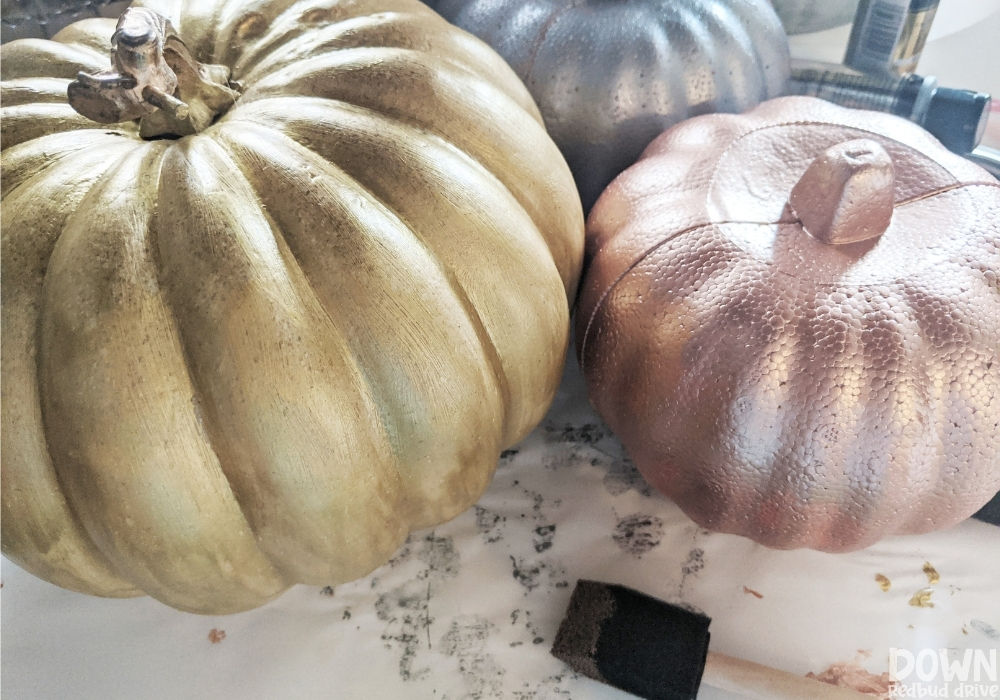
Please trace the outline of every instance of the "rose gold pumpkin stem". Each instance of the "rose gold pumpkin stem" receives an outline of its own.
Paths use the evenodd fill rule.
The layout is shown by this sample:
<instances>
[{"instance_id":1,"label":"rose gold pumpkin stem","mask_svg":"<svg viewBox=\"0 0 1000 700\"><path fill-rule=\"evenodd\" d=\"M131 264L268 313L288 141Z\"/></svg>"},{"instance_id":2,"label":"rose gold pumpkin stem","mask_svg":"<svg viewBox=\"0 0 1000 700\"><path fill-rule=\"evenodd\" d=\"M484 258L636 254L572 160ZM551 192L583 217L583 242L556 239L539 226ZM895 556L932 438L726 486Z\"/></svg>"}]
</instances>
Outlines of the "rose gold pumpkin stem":
<instances>
[{"instance_id":1,"label":"rose gold pumpkin stem","mask_svg":"<svg viewBox=\"0 0 1000 700\"><path fill-rule=\"evenodd\" d=\"M805 230L815 238L827 244L840 245L871 239L881 235L888 227L892 217L894 202L894 173L892 161L885 150L878 142L868 139L859 139L841 143L829 148L814 159L793 189L789 198L789 204Z\"/></svg>"}]
</instances>

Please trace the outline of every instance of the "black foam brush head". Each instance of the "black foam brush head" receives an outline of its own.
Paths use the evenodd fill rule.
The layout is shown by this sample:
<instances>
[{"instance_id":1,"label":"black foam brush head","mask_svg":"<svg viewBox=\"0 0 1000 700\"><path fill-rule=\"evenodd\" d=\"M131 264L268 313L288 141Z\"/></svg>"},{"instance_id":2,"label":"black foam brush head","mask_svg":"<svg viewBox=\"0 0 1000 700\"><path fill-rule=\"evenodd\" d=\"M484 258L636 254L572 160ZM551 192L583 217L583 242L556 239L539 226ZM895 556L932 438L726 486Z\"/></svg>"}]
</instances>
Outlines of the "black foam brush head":
<instances>
[{"instance_id":1,"label":"black foam brush head","mask_svg":"<svg viewBox=\"0 0 1000 700\"><path fill-rule=\"evenodd\" d=\"M568 664L579 673L649 700L695 700L700 685L708 651L710 618L623 586L581 579L574 589L566 615L558 631L551 653Z\"/></svg>"}]
</instances>

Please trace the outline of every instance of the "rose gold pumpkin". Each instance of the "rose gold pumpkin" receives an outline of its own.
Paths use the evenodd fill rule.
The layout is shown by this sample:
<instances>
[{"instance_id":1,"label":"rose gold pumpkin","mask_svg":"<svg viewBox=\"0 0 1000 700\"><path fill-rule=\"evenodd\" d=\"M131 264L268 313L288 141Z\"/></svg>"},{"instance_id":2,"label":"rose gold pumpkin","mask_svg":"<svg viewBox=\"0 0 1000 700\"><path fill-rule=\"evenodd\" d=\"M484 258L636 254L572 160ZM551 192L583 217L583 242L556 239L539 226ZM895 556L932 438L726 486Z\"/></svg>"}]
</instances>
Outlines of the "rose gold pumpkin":
<instances>
[{"instance_id":1,"label":"rose gold pumpkin","mask_svg":"<svg viewBox=\"0 0 1000 700\"><path fill-rule=\"evenodd\" d=\"M577 345L593 404L619 437L645 477L706 529L746 536L771 547L843 551L861 548L891 534L918 533L952 525L972 514L1000 489L1000 184L983 170L946 150L921 128L896 117L841 108L810 98L775 99L744 115L709 115L690 120L664 133L603 194L588 219L586 274L577 310ZM890 180L882 170L868 186L838 191L836 167L818 164L843 144L864 138L891 159ZM867 235L849 227L873 228L868 239L840 245L808 227L822 227L822 207L849 213L847 239ZM885 221L878 223L878 187L892 195Z\"/></svg>"}]
</instances>

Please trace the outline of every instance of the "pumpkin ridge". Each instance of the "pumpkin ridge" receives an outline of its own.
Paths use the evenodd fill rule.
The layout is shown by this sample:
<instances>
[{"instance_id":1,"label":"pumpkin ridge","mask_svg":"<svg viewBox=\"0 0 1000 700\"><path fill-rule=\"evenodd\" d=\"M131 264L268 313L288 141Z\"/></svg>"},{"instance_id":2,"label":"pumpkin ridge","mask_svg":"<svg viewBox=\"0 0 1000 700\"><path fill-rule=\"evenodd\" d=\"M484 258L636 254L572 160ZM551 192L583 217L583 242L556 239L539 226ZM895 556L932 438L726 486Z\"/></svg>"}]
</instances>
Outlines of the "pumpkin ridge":
<instances>
[{"instance_id":1,"label":"pumpkin ridge","mask_svg":"<svg viewBox=\"0 0 1000 700\"><path fill-rule=\"evenodd\" d=\"M177 328L158 285L152 251L156 243L148 224L155 207L159 162L173 144L157 140L133 151L89 191L69 221L53 256L51 282L47 287L41 372L48 423L63 427L47 432L62 487L95 543L125 576L156 599L190 611L255 608L288 587L266 563L218 465L217 456L197 423L197 412L190 399L190 378L178 355ZM91 206L108 211L105 219L90 217Z\"/></svg>"},{"instance_id":2,"label":"pumpkin ridge","mask_svg":"<svg viewBox=\"0 0 1000 700\"><path fill-rule=\"evenodd\" d=\"M285 580L325 585L360 577L384 561L406 536L400 514L395 511L401 485L363 379L341 335L317 301L298 265L288 265L289 252L256 202L257 195L220 144L204 135L175 142L171 160L165 160L160 205L179 215L169 242L161 236L160 249L170 302L179 318L192 372L205 398L205 415L229 483L265 555ZM210 196L221 187L228 193L225 199Z\"/></svg>"},{"instance_id":3,"label":"pumpkin ridge","mask_svg":"<svg viewBox=\"0 0 1000 700\"><path fill-rule=\"evenodd\" d=\"M346 49L337 55L327 54L302 62L310 67L293 66L291 72L279 71L246 92L242 99L244 109L252 103L273 96L335 100L420 131L429 132L463 153L498 178L534 221L559 269L569 298L575 296L575 280L578 274L583 243L583 216L570 171L542 127L514 99L488 81L421 52L402 49ZM479 117L482 108L496 109L505 102L504 121L487 130ZM358 91L375 81L383 82L384 91L374 96ZM443 119L437 109L447 109L452 119ZM560 196L572 186L573 200ZM571 201L572 205L553 207L553 202L561 203ZM516 131L521 138L515 138L507 130ZM463 99L447 99L453 94ZM358 56L368 60L354 62Z\"/></svg>"},{"instance_id":4,"label":"pumpkin ridge","mask_svg":"<svg viewBox=\"0 0 1000 700\"><path fill-rule=\"evenodd\" d=\"M0 201L13 194L21 187L66 159L92 149L101 150L101 156L108 149L121 144L120 138L109 138L106 143L87 143L80 145L84 135L94 138L106 136L122 136L123 134L94 129L49 134L8 147L4 146L1 157L4 161L0 170L0 177L3 193L0 197ZM16 162L21 159L27 160L22 165ZM11 159L16 160L12 167Z\"/></svg>"},{"instance_id":5,"label":"pumpkin ridge","mask_svg":"<svg viewBox=\"0 0 1000 700\"><path fill-rule=\"evenodd\" d=\"M411 455L422 453L425 448L413 446L415 442L423 444L419 426L405 414L425 406L434 410L438 396L428 388L408 384L410 371L417 380L424 377L408 358L399 365L397 374L388 375L371 357L368 345L374 340L355 338L353 332L344 335L373 396L377 397L382 426L396 456L396 467L412 495L417 491L419 498L409 498L416 506L421 504L424 511L443 508L446 504L438 504L443 495L426 488L430 481L442 477L450 481L463 482L446 489L452 501L464 493L459 510L447 516L422 514L419 507L412 507L413 515L408 519L411 530L435 525L464 510L479 496L485 484L470 487L464 483L465 478L480 472L462 463L460 454L455 454L457 462L450 461L451 453L443 446L431 455L434 465L421 470L419 480L413 481L414 460ZM426 244L409 225L373 192L334 163L279 131L268 126L252 122L247 125L221 127L217 133L225 139L223 146L244 173L263 171L296 172L302 167L295 159L274 157L288 150L320 173L310 172L310 181L316 181L324 174L337 173L337 194L352 187L369 198L373 205L379 207L398 224L398 230L408 246L417 247L437 272L436 280L445 284L452 301L459 306L469 325L475 333L476 359L485 364L487 374L504 403L503 410L509 411L509 395L505 398L491 359L481 346L483 329L477 326L477 319L469 318L469 309L455 289L457 283ZM297 240L295 246L289 236L301 239L302 234L289 231L280 223L288 216L281 216L282 207L266 203L269 197L261 191L264 182L257 183L248 178L275 223L276 234L283 237L311 290L335 326L355 328L354 317L367 318L369 313L350 295L345 301L357 309L352 313L334 311L340 306L330 293L320 291L327 278L338 273L316 269L307 264L336 255L327 251L319 252ZM446 377L462 370L458 367L449 368L447 363L467 361L449 349L439 348L424 359L429 366L434 366L436 360L440 358L439 372ZM390 229L383 235L372 235L373 240L383 241L385 249L393 251L394 260L401 262L408 253L401 249ZM422 402L396 402L390 399L401 385L421 392ZM388 264L380 259L353 262L350 267L359 269L358 276L371 274L366 269L369 265L378 266ZM426 303L438 309L430 323L434 324L439 313L446 322L449 306L429 298ZM415 336L407 347L415 354L418 347L429 344ZM390 356L400 353L403 345L393 349L393 342L387 342L384 351ZM485 387L473 389L471 381L462 394L485 392ZM464 407L465 398L455 397L450 404ZM428 286L411 294L426 294L433 286ZM309 210L311 202L303 194L304 209ZM340 201L345 209L349 207L349 195ZM380 244L373 242L363 246L375 250ZM448 382L432 381L435 386L447 387ZM484 426L480 426L476 433L488 432ZM432 445L449 441L431 440ZM479 447L474 451L481 454L485 448ZM381 290L368 288L373 295ZM307 185L303 183L300 191L305 192ZM375 284L370 276L367 284ZM333 196L325 191L323 197Z\"/></svg>"},{"instance_id":6,"label":"pumpkin ridge","mask_svg":"<svg viewBox=\"0 0 1000 700\"><path fill-rule=\"evenodd\" d=\"M7 346L2 354L4 406L3 470L4 492L29 490L34 480L45 481L45 487L31 499L37 508L20 512L29 522L11 516L11 504L5 496L4 507L8 512L2 529L4 550L28 571L71 589L102 595L126 597L141 594L121 574L92 541L79 517L62 491L48 438L40 376L43 347L41 341L45 280L52 254L75 207L66 205L78 204L117 162L106 156L114 150L104 143L68 153L54 163L33 174L5 195L5 223L13 221L10 210L18 197L46 203L38 215L42 231L30 225L20 230L31 232L4 235L2 260L4 267L5 292L2 307L4 344L19 337L18 325L24 326L24 344L16 350ZM62 533L42 552L25 541L38 531L50 536L56 519ZM14 414L8 407L11 394L25 385L29 386L24 405ZM74 189L69 192L48 192L48 196L38 196L37 190L45 191L47 182L57 185L73 181ZM41 279L10 289L22 276L30 274L32 265L41 267L35 272ZM24 451L25 442L33 445L27 451L35 454L11 456L12 445ZM73 561L83 556L82 566L96 568L97 574L81 572ZM40 256L32 261L30 247L44 246ZM29 309L23 309L19 297L27 294ZM120 143L123 158L134 149ZM16 364L23 362L31 364L18 372ZM26 432L36 433L30 439L18 438ZM80 173L80 165L90 166L90 172ZM43 238L46 226L52 226L47 237ZM28 463L27 468L18 466L19 461ZM24 555L19 551L23 546L29 549ZM71 179L60 170L75 174ZM25 325L24 314L32 314ZM30 425L24 417L31 413ZM29 247L28 252L14 247Z\"/></svg>"},{"instance_id":7,"label":"pumpkin ridge","mask_svg":"<svg viewBox=\"0 0 1000 700\"><path fill-rule=\"evenodd\" d=\"M0 80L40 77L53 77L75 79L78 71L94 72L106 69L110 66L110 59L89 48L42 39L19 39L0 46Z\"/></svg>"}]
</instances>

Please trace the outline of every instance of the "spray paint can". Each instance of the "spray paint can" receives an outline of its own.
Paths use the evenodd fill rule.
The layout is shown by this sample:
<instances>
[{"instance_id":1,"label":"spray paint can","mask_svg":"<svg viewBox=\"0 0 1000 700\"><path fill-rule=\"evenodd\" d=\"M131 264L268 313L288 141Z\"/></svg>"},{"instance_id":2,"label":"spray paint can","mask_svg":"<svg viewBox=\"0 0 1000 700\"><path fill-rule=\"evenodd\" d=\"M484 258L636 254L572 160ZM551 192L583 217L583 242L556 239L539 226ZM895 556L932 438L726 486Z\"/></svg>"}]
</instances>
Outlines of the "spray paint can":
<instances>
[{"instance_id":1,"label":"spray paint can","mask_svg":"<svg viewBox=\"0 0 1000 700\"><path fill-rule=\"evenodd\" d=\"M845 65L863 72L877 74L905 75L915 71L940 0L861 0L856 13L844 60Z\"/></svg>"}]
</instances>

